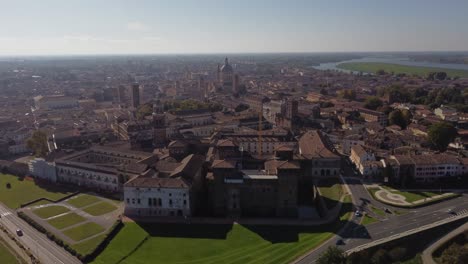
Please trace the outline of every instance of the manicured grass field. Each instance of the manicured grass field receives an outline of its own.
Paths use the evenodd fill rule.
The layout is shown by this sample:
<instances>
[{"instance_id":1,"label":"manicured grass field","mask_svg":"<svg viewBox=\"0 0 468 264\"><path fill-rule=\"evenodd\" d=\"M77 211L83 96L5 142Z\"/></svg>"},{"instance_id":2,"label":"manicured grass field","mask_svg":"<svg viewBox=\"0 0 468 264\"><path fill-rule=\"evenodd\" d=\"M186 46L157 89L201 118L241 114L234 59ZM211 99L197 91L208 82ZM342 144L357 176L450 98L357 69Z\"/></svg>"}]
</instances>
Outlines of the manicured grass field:
<instances>
[{"instance_id":1,"label":"manicured grass field","mask_svg":"<svg viewBox=\"0 0 468 264\"><path fill-rule=\"evenodd\" d=\"M14 250L8 247L5 241L3 241L0 237L0 263L11 264L17 264L24 263L16 258L16 257L12 250Z\"/></svg>"},{"instance_id":2,"label":"manicured grass field","mask_svg":"<svg viewBox=\"0 0 468 264\"><path fill-rule=\"evenodd\" d=\"M76 251L82 255L86 255L90 253L103 241L106 236L106 234L102 234L84 242L75 244L72 246Z\"/></svg>"},{"instance_id":3,"label":"manicured grass field","mask_svg":"<svg viewBox=\"0 0 468 264\"><path fill-rule=\"evenodd\" d=\"M46 200L41 200L39 201L28 205L28 207L43 205L50 204L50 202Z\"/></svg>"},{"instance_id":4,"label":"manicured grass field","mask_svg":"<svg viewBox=\"0 0 468 264\"><path fill-rule=\"evenodd\" d=\"M59 230L77 224L86 220L85 218L77 214L72 212L62 216L49 220L48 223Z\"/></svg>"},{"instance_id":5,"label":"manicured grass field","mask_svg":"<svg viewBox=\"0 0 468 264\"><path fill-rule=\"evenodd\" d=\"M80 194L80 195L70 198L67 202L75 207L80 208L100 201L102 200L98 198L98 197L86 194Z\"/></svg>"},{"instance_id":6,"label":"manicured grass field","mask_svg":"<svg viewBox=\"0 0 468 264\"><path fill-rule=\"evenodd\" d=\"M375 73L379 70L383 70L388 73L392 72L396 74L403 73L411 75L427 76L431 72L446 72L449 77L468 77L468 71L464 70L449 69L443 68L424 67L410 66L395 64L385 63L363 62L353 62L351 63L342 63L337 65L338 68L355 71L362 72L371 73Z\"/></svg>"},{"instance_id":7,"label":"manicured grass field","mask_svg":"<svg viewBox=\"0 0 468 264\"><path fill-rule=\"evenodd\" d=\"M133 223L127 223L124 227L114 238L102 253L95 259L94 264L112 264L117 263L126 256L130 254L132 250L136 249L141 243L145 242L150 236L146 231L137 224Z\"/></svg>"},{"instance_id":8,"label":"manicured grass field","mask_svg":"<svg viewBox=\"0 0 468 264\"><path fill-rule=\"evenodd\" d=\"M337 179L330 179L328 180L321 180L319 183L318 187L328 209L330 209L336 206L336 205L339 201L343 192L343 190L340 181Z\"/></svg>"},{"instance_id":9,"label":"manicured grass field","mask_svg":"<svg viewBox=\"0 0 468 264\"><path fill-rule=\"evenodd\" d=\"M366 225L373 224L371 223L378 222L378 220L374 218L367 215L363 215L361 222L361 224L365 226Z\"/></svg>"},{"instance_id":10,"label":"manicured grass field","mask_svg":"<svg viewBox=\"0 0 468 264\"><path fill-rule=\"evenodd\" d=\"M369 207L371 208L372 212L376 214L381 216L385 216L385 211L379 208L373 206Z\"/></svg>"},{"instance_id":11,"label":"manicured grass field","mask_svg":"<svg viewBox=\"0 0 468 264\"><path fill-rule=\"evenodd\" d=\"M73 228L65 230L63 233L67 236L76 241L79 241L99 233L103 232L105 229L101 226L93 222L89 222L84 224L83 224Z\"/></svg>"},{"instance_id":12,"label":"manicured grass field","mask_svg":"<svg viewBox=\"0 0 468 264\"><path fill-rule=\"evenodd\" d=\"M82 210L94 216L99 216L104 214L109 213L117 209L117 207L110 203L106 202L100 202L84 209Z\"/></svg>"},{"instance_id":13,"label":"manicured grass field","mask_svg":"<svg viewBox=\"0 0 468 264\"><path fill-rule=\"evenodd\" d=\"M54 206L49 206L37 209L36 208L33 212L37 215L43 219L44 219L61 214L65 213L69 211L69 209L63 206L57 205L52 205Z\"/></svg>"},{"instance_id":14,"label":"manicured grass field","mask_svg":"<svg viewBox=\"0 0 468 264\"><path fill-rule=\"evenodd\" d=\"M284 226L256 226L235 224L231 225L208 225L196 224L186 225L182 224L126 223L124 227L103 252L93 263L97 264L132 263L142 264L147 263L157 263L212 264L222 263L231 264L237 263L241 264L254 263L288 263L327 240L346 223L350 216L352 207L350 202L351 197L347 196L343 205L340 220L332 224L312 227Z\"/></svg>"},{"instance_id":15,"label":"manicured grass field","mask_svg":"<svg viewBox=\"0 0 468 264\"><path fill-rule=\"evenodd\" d=\"M54 200L58 199L71 194L62 188L53 186L42 187L35 184L34 181L28 180L21 180L17 177L12 175L6 174L0 174L0 201L10 208L14 209L20 207L21 204L40 198L48 198ZM6 187L7 183L11 183L11 188Z\"/></svg>"},{"instance_id":16,"label":"manicured grass field","mask_svg":"<svg viewBox=\"0 0 468 264\"><path fill-rule=\"evenodd\" d=\"M407 202L409 202L411 203L416 201L426 199L424 198L429 198L440 194L438 193L431 192L417 191L401 191L387 187L384 187L384 188L393 193L401 195L405 197Z\"/></svg>"}]
</instances>

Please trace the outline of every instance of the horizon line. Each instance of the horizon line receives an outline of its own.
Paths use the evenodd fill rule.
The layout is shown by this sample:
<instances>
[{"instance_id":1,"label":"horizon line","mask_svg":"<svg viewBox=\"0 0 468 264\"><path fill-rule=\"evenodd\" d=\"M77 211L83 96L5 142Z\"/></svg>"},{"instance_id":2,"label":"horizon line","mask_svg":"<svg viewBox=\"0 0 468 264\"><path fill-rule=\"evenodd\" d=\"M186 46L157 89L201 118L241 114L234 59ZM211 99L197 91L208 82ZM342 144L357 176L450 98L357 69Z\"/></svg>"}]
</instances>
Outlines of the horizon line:
<instances>
[{"instance_id":1,"label":"horizon line","mask_svg":"<svg viewBox=\"0 0 468 264\"><path fill-rule=\"evenodd\" d=\"M340 54L361 53L468 53L468 50L418 50L420 51L412 50L402 50L400 51L291 51L253 52L189 52L185 53L179 52L157 53L151 53L153 52L145 53L76 53L50 54L33 54L35 53L27 54L0 54L0 58L25 57L67 57L74 56L78 57L93 56L148 56L175 55L227 55L225 54L236 55L254 54L263 55L286 54L332 54L336 53Z\"/></svg>"}]
</instances>

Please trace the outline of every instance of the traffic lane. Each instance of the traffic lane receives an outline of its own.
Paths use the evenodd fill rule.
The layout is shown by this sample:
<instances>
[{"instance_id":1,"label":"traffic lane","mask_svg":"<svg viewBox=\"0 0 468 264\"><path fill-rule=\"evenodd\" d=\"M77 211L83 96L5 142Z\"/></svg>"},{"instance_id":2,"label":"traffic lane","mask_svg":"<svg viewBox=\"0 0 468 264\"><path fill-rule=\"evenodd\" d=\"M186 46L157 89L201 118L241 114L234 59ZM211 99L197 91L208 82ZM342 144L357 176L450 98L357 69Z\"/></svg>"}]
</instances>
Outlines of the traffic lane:
<instances>
[{"instance_id":1,"label":"traffic lane","mask_svg":"<svg viewBox=\"0 0 468 264\"><path fill-rule=\"evenodd\" d=\"M355 239L350 239L345 247L346 250L351 249L356 246L393 235L401 233L426 225L454 216L446 211L444 207L439 206L438 210L429 210L429 209L424 212L414 212L404 215L396 217L391 220L387 220L382 222L376 223L366 226L356 227L354 231L360 233L360 235L355 235ZM464 199L461 199L455 207L458 208L463 208L463 210L467 210L468 205L466 204ZM367 236L370 235L370 238Z\"/></svg>"},{"instance_id":2,"label":"traffic lane","mask_svg":"<svg viewBox=\"0 0 468 264\"><path fill-rule=\"evenodd\" d=\"M338 240L344 240L343 236L346 236L347 233L352 232L354 226L359 224L360 219L356 217L355 218L354 214L349 223L348 223L334 236L332 238L315 249L302 259L294 263L299 264L306 264L315 263L316 259L331 246L335 246L336 245Z\"/></svg>"},{"instance_id":3,"label":"traffic lane","mask_svg":"<svg viewBox=\"0 0 468 264\"><path fill-rule=\"evenodd\" d=\"M359 225L354 227L351 232L354 232L353 238L345 239L345 245L339 246L338 247L344 250L348 250L369 242L382 238L388 237L395 234L402 233L421 226L450 217L451 215L447 213L446 208L451 207L458 210L468 209L468 195L463 195L462 197L456 198L408 212L407 214L396 216L390 220L376 223L366 226ZM335 236L334 238L313 251L302 260L297 262L302 264L311 263L315 263L316 259L330 246L336 245L336 240L341 239L339 236ZM358 236L361 231L362 233L362 237ZM353 196L356 194L351 189ZM370 234L370 238L366 236ZM348 229L346 232L350 232Z\"/></svg>"},{"instance_id":4,"label":"traffic lane","mask_svg":"<svg viewBox=\"0 0 468 264\"><path fill-rule=\"evenodd\" d=\"M38 257L43 263L53 263L62 264L60 263L80 264L81 262L63 249L50 240L44 235L16 216L14 212L2 205L0 205L0 210L3 212L9 212L9 214L1 218L2 223L7 227L9 231L15 234L17 229L21 229L23 232L23 236L18 237L21 242L32 251L32 253Z\"/></svg>"}]
</instances>

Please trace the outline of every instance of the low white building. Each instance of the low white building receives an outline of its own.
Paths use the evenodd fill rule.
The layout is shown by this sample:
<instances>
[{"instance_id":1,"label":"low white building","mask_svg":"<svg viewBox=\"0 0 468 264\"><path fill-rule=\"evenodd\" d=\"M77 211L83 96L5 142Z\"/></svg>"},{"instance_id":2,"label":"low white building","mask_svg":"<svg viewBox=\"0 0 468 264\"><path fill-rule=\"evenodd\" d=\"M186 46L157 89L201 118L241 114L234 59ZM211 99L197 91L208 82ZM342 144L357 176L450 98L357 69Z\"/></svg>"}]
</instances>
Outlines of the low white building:
<instances>
[{"instance_id":1,"label":"low white building","mask_svg":"<svg viewBox=\"0 0 468 264\"><path fill-rule=\"evenodd\" d=\"M61 182L85 187L99 191L108 192L121 192L123 183L129 179L142 174L148 171L148 166L145 162L151 163L151 161L155 156L151 153L116 149L109 147L93 146L92 148L63 157L55 161L57 172L57 181Z\"/></svg>"},{"instance_id":2,"label":"low white building","mask_svg":"<svg viewBox=\"0 0 468 264\"><path fill-rule=\"evenodd\" d=\"M79 106L78 100L74 98L62 95L52 95L48 96L38 96L34 97L35 109L45 110L62 109L71 108L75 108Z\"/></svg>"},{"instance_id":3,"label":"low white building","mask_svg":"<svg viewBox=\"0 0 468 264\"><path fill-rule=\"evenodd\" d=\"M138 177L126 183L124 187L125 214L129 215L148 216L191 216L190 186L183 179L177 178L152 178Z\"/></svg>"},{"instance_id":4,"label":"low white building","mask_svg":"<svg viewBox=\"0 0 468 264\"><path fill-rule=\"evenodd\" d=\"M121 190L117 170L114 168L109 168L102 166L98 166L90 164L68 161L56 161L57 181L69 184L77 185L82 187L86 187L100 191L111 192L118 192Z\"/></svg>"},{"instance_id":5,"label":"low white building","mask_svg":"<svg viewBox=\"0 0 468 264\"><path fill-rule=\"evenodd\" d=\"M146 216L191 216L196 208L198 197L202 188L203 182L202 174L201 174L204 157L191 154L182 160L176 168L169 173L165 171L158 171L152 176L144 176L136 177L124 184L125 215Z\"/></svg>"},{"instance_id":6,"label":"low white building","mask_svg":"<svg viewBox=\"0 0 468 264\"><path fill-rule=\"evenodd\" d=\"M56 168L54 163L45 161L45 159L41 158L35 158L31 160L30 160L28 164L29 169L29 173L36 178L52 182L56 182L57 180Z\"/></svg>"}]
</instances>

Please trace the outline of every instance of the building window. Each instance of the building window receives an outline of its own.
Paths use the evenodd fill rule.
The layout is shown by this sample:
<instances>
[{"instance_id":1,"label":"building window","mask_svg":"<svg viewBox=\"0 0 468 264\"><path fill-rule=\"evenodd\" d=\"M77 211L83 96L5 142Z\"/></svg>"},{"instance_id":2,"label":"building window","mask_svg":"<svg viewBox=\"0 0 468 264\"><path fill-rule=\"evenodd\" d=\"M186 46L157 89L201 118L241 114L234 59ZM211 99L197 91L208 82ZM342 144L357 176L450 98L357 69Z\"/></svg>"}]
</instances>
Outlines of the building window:
<instances>
[{"instance_id":1,"label":"building window","mask_svg":"<svg viewBox=\"0 0 468 264\"><path fill-rule=\"evenodd\" d=\"M183 204L186 205L187 203L187 201L185 200L183 200Z\"/></svg>"},{"instance_id":2,"label":"building window","mask_svg":"<svg viewBox=\"0 0 468 264\"><path fill-rule=\"evenodd\" d=\"M172 205L172 199L169 199L169 205L173 206Z\"/></svg>"},{"instance_id":3,"label":"building window","mask_svg":"<svg viewBox=\"0 0 468 264\"><path fill-rule=\"evenodd\" d=\"M130 202L130 199L128 197L127 199L127 204L131 203Z\"/></svg>"},{"instance_id":4,"label":"building window","mask_svg":"<svg viewBox=\"0 0 468 264\"><path fill-rule=\"evenodd\" d=\"M137 203L140 204L140 199L139 200L138 198Z\"/></svg>"},{"instance_id":5,"label":"building window","mask_svg":"<svg viewBox=\"0 0 468 264\"><path fill-rule=\"evenodd\" d=\"M148 198L148 205L151 206L152 204L152 199L150 198Z\"/></svg>"}]
</instances>

